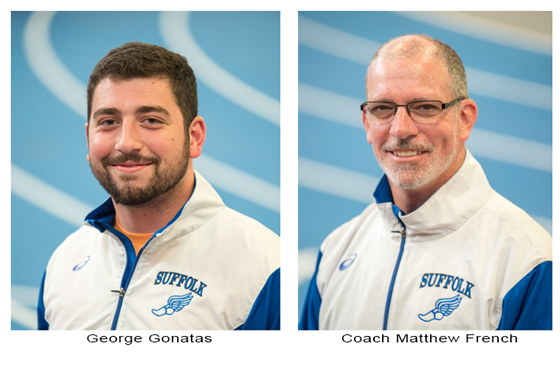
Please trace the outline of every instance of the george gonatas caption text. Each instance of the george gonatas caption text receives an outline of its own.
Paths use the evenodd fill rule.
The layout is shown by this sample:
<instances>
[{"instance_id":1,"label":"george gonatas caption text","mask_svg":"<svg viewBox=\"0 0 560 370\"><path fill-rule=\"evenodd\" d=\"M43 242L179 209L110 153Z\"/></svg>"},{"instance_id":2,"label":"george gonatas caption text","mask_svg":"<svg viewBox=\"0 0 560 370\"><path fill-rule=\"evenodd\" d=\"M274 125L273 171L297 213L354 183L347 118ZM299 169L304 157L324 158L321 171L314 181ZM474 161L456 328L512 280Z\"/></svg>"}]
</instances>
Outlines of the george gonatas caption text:
<instances>
[{"instance_id":1,"label":"george gonatas caption text","mask_svg":"<svg viewBox=\"0 0 560 370\"><path fill-rule=\"evenodd\" d=\"M212 343L212 337L208 335L204 336L191 334L189 335L166 335L152 334L148 336L148 341L151 343ZM144 338L142 335L104 335L90 334L86 336L89 343L118 343L128 345L135 343L142 343Z\"/></svg>"}]
</instances>

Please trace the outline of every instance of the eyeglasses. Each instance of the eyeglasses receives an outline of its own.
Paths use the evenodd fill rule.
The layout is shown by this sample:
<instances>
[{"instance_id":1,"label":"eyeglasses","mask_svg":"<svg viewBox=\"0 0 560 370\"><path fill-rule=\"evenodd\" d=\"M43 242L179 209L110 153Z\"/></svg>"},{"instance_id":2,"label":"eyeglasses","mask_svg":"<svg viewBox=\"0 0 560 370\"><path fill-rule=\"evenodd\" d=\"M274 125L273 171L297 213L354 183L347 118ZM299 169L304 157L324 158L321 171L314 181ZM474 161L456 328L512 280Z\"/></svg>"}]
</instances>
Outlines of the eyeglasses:
<instances>
[{"instance_id":1,"label":"eyeglasses","mask_svg":"<svg viewBox=\"0 0 560 370\"><path fill-rule=\"evenodd\" d=\"M395 115L398 107L401 106L406 107L409 115L414 121L421 123L436 123L435 119L443 110L453 106L460 101L465 99L463 96L447 103L443 103L435 100L410 102L410 103L404 105L400 105L390 102L370 101L362 103L360 106L361 111L365 111L367 120L382 123L389 123Z\"/></svg>"}]
</instances>

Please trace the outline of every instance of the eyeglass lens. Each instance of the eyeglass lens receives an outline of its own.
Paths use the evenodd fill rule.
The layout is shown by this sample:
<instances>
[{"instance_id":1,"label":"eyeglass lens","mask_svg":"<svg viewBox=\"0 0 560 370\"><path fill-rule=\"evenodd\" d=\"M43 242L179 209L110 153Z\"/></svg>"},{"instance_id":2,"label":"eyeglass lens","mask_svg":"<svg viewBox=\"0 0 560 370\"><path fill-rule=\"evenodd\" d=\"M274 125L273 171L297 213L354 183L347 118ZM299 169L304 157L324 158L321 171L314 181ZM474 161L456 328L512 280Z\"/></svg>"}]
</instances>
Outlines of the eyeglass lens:
<instances>
[{"instance_id":1,"label":"eyeglass lens","mask_svg":"<svg viewBox=\"0 0 560 370\"><path fill-rule=\"evenodd\" d=\"M429 121L442 112L442 103L438 101L426 101L424 102L413 102L406 105L407 110L410 116L415 120L421 122ZM369 119L381 121L391 119L396 113L397 106L395 103L379 102L368 102L366 105L366 112Z\"/></svg>"}]
</instances>

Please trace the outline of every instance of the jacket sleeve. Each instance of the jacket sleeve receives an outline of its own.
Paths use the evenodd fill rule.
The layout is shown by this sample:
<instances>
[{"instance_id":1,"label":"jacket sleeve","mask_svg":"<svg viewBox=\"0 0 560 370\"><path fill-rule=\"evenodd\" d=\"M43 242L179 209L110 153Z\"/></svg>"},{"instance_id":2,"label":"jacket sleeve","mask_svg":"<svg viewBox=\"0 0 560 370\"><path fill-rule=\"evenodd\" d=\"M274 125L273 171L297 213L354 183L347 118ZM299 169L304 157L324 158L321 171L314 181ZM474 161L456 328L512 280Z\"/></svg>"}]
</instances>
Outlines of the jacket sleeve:
<instances>
[{"instance_id":1,"label":"jacket sleeve","mask_svg":"<svg viewBox=\"0 0 560 370\"><path fill-rule=\"evenodd\" d=\"M49 325L47 321L45 319L45 310L43 298L44 286L46 274L46 270L45 272L42 279L42 280L39 293L38 302L37 312L38 318L38 330L47 330L49 329Z\"/></svg>"},{"instance_id":2,"label":"jacket sleeve","mask_svg":"<svg viewBox=\"0 0 560 370\"><path fill-rule=\"evenodd\" d=\"M253 305L251 310L244 324L243 324L235 330L280 330L280 267L269 276L269 277L265 285L259 294Z\"/></svg>"},{"instance_id":3,"label":"jacket sleeve","mask_svg":"<svg viewBox=\"0 0 560 370\"><path fill-rule=\"evenodd\" d=\"M502 308L502 317L497 330L552 330L552 261L545 261L537 266L514 286L504 297Z\"/></svg>"},{"instance_id":4,"label":"jacket sleeve","mask_svg":"<svg viewBox=\"0 0 560 370\"><path fill-rule=\"evenodd\" d=\"M314 274L310 281L308 290L307 295L305 299L302 311L301 318L299 325L299 330L318 330L319 313L322 301L320 294L317 287L317 283L316 279L322 255L320 250L319 253Z\"/></svg>"}]
</instances>

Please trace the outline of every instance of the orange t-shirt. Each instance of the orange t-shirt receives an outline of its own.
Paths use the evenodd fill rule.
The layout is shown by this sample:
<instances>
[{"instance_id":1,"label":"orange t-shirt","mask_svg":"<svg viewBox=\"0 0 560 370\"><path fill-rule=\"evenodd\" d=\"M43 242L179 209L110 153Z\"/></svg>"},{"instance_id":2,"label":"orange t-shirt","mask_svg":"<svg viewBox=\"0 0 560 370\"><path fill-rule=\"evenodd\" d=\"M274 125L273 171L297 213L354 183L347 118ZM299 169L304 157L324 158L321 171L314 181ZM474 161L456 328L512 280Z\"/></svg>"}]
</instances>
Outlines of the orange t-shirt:
<instances>
[{"instance_id":1,"label":"orange t-shirt","mask_svg":"<svg viewBox=\"0 0 560 370\"><path fill-rule=\"evenodd\" d=\"M150 238L152 235L152 233L142 234L131 233L124 230L120 224L120 223L117 216L116 215L115 222L115 229L122 233L129 238L133 245L135 250L136 254L137 255L139 251L146 243Z\"/></svg>"}]
</instances>

